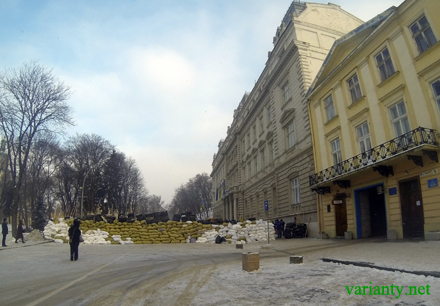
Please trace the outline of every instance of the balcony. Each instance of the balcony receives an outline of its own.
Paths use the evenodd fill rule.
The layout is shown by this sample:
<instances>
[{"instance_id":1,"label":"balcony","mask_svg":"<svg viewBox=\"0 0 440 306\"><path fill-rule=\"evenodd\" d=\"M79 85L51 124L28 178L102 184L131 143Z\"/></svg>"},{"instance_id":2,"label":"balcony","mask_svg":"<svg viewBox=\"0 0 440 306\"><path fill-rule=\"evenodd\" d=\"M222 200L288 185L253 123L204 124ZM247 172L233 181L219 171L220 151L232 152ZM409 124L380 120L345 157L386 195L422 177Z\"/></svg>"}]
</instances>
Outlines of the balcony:
<instances>
[{"instance_id":1,"label":"balcony","mask_svg":"<svg viewBox=\"0 0 440 306\"><path fill-rule=\"evenodd\" d=\"M359 154L310 176L309 177L309 183L311 187L316 186L333 181L337 179L359 170L376 165L390 159L422 147L428 148L431 146L438 147L439 145L435 138L435 130L421 127L419 127L411 131L380 145L377 146L363 153ZM439 161L438 160L436 151L423 150L423 153L428 155L433 160ZM413 160L416 164L420 165L421 161L421 157L415 156L408 156L408 158ZM379 173L384 168L378 168Z\"/></svg>"}]
</instances>

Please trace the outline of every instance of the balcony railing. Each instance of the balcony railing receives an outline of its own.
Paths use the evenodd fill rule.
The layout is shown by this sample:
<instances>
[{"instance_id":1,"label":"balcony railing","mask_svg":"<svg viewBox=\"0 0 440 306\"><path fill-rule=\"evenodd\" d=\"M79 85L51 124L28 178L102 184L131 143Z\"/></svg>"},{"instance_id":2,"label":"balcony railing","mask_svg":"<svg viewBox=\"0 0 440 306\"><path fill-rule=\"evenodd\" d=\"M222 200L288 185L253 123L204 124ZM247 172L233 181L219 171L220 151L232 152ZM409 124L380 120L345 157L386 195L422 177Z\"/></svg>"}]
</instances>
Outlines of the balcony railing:
<instances>
[{"instance_id":1,"label":"balcony railing","mask_svg":"<svg viewBox=\"0 0 440 306\"><path fill-rule=\"evenodd\" d=\"M411 131L362 153L352 157L335 165L314 174L309 177L309 181L310 187L333 179L366 167L393 157L399 155L417 147L428 144L431 145L438 146L438 143L435 138L435 130L421 127L419 127Z\"/></svg>"}]
</instances>

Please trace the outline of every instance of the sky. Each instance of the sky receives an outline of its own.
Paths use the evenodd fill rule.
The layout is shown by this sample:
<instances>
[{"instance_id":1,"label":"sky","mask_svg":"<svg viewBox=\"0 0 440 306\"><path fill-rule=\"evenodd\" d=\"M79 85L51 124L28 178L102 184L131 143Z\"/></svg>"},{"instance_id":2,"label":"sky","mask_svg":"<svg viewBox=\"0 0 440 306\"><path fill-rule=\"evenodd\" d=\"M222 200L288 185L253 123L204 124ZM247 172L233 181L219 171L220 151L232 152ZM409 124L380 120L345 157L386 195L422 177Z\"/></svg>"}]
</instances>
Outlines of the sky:
<instances>
[{"instance_id":1,"label":"sky","mask_svg":"<svg viewBox=\"0 0 440 306\"><path fill-rule=\"evenodd\" d=\"M199 173L211 173L213 154L217 152L219 140L226 137L227 126L232 123L233 113L245 92L250 92L264 68L268 53L273 48L272 39L292 0L96 0L92 1L48 0L0 0L0 70L19 67L25 63L35 60L53 70L53 74L71 88L72 95L68 102L72 108L75 125L66 130L71 137L77 134L98 134L135 160L142 173L149 193L161 196L166 204L170 203L177 188ZM366 21L392 6L398 6L402 0L371 0L367 1L334 0L330 1L359 18ZM329 3L322 0L314 0L315 3Z\"/></svg>"}]
</instances>

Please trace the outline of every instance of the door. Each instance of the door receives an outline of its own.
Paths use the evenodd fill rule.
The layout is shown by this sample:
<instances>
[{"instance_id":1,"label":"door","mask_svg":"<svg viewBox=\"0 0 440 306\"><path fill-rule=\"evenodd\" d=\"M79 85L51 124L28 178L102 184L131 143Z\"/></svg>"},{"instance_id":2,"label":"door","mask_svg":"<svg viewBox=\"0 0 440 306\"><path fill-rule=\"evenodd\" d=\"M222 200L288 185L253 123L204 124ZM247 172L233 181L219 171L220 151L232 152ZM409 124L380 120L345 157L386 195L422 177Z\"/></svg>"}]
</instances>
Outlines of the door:
<instances>
[{"instance_id":1,"label":"door","mask_svg":"<svg viewBox=\"0 0 440 306\"><path fill-rule=\"evenodd\" d=\"M401 209L402 218L403 234L403 238L416 238L424 236L424 219L422 198L419 179L417 178L410 180L399 182Z\"/></svg>"},{"instance_id":2,"label":"door","mask_svg":"<svg viewBox=\"0 0 440 306\"><path fill-rule=\"evenodd\" d=\"M334 205L335 213L336 233L337 236L344 236L346 231L347 231L347 214L345 198L345 194L338 195L338 193L335 197L335 200L339 200L343 202L340 204L336 204Z\"/></svg>"},{"instance_id":3,"label":"door","mask_svg":"<svg viewBox=\"0 0 440 306\"><path fill-rule=\"evenodd\" d=\"M382 236L386 236L387 232L387 225L385 203L385 198L384 193L378 193L378 187L374 187L369 189L369 203L371 226L371 236L373 237ZM382 187L383 185L378 186Z\"/></svg>"}]
</instances>

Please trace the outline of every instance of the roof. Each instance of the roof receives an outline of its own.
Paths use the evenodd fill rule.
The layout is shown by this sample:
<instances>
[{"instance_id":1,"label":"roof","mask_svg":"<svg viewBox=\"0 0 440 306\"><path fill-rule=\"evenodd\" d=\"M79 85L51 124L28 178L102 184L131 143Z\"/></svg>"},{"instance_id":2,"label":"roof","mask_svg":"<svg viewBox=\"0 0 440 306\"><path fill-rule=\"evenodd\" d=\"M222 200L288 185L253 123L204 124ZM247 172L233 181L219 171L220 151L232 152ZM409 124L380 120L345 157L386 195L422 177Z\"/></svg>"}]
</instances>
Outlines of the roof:
<instances>
[{"instance_id":1,"label":"roof","mask_svg":"<svg viewBox=\"0 0 440 306\"><path fill-rule=\"evenodd\" d=\"M307 95L310 96L338 70L346 61L352 57L357 50L361 49L377 30L383 27L391 17L397 13L397 8L393 6L388 9L335 41L314 80Z\"/></svg>"}]
</instances>

